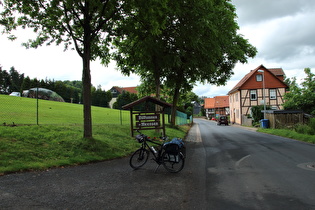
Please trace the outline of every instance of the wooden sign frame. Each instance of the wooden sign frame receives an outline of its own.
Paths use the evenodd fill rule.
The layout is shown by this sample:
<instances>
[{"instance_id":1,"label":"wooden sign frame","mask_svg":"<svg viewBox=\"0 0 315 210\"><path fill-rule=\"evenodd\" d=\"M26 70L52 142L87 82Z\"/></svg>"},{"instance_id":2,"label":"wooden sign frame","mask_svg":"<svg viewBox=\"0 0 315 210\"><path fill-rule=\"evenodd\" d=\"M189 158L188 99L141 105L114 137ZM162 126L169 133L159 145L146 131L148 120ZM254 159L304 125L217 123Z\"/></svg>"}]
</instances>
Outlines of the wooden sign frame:
<instances>
[{"instance_id":1,"label":"wooden sign frame","mask_svg":"<svg viewBox=\"0 0 315 210\"><path fill-rule=\"evenodd\" d=\"M172 105L168 103L162 101L149 96L146 96L136 101L131 103L124 106L123 105L123 109L129 109L130 111L131 136L134 136L134 131L139 130L149 130L154 129L154 130L158 129L162 129L163 133L163 136L166 136L165 127L165 108L171 107ZM137 105L143 103L147 103L150 102L160 106L162 108L161 111L152 111L148 110L144 111L133 111L133 108Z\"/></svg>"}]
</instances>

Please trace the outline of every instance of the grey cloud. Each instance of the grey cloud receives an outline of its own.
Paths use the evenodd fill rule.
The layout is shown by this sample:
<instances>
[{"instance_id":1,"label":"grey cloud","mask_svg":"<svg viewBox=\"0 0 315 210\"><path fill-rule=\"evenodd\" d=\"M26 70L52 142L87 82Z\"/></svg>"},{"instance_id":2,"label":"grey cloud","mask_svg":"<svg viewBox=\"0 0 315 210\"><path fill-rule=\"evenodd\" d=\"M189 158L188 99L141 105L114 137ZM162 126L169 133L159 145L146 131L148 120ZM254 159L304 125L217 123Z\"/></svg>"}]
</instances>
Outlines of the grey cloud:
<instances>
[{"instance_id":1,"label":"grey cloud","mask_svg":"<svg viewBox=\"0 0 315 210\"><path fill-rule=\"evenodd\" d=\"M232 4L234 4L236 8L236 12L238 16L238 21L240 25L255 24L261 22L283 17L290 16L302 13L309 13L315 9L315 1L309 0L263 0L265 1L259 0L232 0Z\"/></svg>"},{"instance_id":2,"label":"grey cloud","mask_svg":"<svg viewBox=\"0 0 315 210\"><path fill-rule=\"evenodd\" d=\"M264 41L265 44L260 48L260 56L266 59L270 59L276 61L289 60L295 57L306 56L315 56L315 29L312 25L315 18L315 14L307 16L301 18L294 19L285 25L279 25L279 27L272 30L266 33L266 38Z\"/></svg>"}]
</instances>

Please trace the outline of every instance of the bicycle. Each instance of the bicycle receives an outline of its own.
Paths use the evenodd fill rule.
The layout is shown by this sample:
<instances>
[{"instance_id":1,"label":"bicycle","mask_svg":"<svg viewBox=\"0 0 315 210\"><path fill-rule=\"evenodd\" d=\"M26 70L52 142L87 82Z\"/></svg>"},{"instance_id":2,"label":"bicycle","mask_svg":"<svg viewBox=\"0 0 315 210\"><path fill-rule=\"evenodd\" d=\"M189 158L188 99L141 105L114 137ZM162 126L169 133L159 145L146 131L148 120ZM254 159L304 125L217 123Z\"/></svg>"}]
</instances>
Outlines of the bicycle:
<instances>
[{"instance_id":1,"label":"bicycle","mask_svg":"<svg viewBox=\"0 0 315 210\"><path fill-rule=\"evenodd\" d=\"M178 143L174 143L174 139L170 142L166 142L167 137L161 137L162 143L157 142L153 140L149 139L149 137L145 135L138 131L136 131L140 133L135 137L138 142L141 143L141 147L133 153L130 159L130 165L134 170L138 169L144 165L147 161L151 152L154 157L152 158L158 165L155 170L155 173L161 164L162 164L166 170L172 173L176 173L182 170L184 166L185 162L185 148L183 144ZM149 145L148 142L152 143L159 146L158 152L154 147ZM183 142L180 139L179 142Z\"/></svg>"}]
</instances>

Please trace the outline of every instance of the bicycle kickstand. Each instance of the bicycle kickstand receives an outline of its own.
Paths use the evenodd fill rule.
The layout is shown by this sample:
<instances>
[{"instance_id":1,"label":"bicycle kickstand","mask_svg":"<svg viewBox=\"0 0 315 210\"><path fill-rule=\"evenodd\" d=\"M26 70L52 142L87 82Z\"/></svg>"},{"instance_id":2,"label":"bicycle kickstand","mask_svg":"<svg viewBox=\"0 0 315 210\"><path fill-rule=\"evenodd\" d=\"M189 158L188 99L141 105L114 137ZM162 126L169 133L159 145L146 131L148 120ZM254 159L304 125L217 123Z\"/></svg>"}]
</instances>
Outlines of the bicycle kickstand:
<instances>
[{"instance_id":1,"label":"bicycle kickstand","mask_svg":"<svg viewBox=\"0 0 315 210\"><path fill-rule=\"evenodd\" d=\"M160 164L158 164L154 172L155 174L157 171L160 166Z\"/></svg>"}]
</instances>

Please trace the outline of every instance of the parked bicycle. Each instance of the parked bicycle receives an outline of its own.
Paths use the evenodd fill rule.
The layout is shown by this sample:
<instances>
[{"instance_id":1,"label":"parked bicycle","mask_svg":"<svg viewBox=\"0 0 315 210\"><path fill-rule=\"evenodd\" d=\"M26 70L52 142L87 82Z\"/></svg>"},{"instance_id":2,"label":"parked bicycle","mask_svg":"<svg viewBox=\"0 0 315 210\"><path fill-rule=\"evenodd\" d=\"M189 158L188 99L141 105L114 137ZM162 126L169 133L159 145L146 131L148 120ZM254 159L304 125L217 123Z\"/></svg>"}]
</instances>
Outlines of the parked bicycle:
<instances>
[{"instance_id":1,"label":"parked bicycle","mask_svg":"<svg viewBox=\"0 0 315 210\"><path fill-rule=\"evenodd\" d=\"M166 170L173 173L177 173L183 169L185 161L185 148L183 143L181 139L176 138L169 142L166 142L168 138L166 137L161 137L162 144L160 141L152 140L147 136L138 131L140 133L135 137L138 142L141 143L141 147L133 153L130 159L130 166L134 169L138 169L144 165L147 161L151 152L153 155L152 161L153 159L158 165L155 170L155 173L161 164L162 164ZM155 148L147 143L149 142L152 144L159 146Z\"/></svg>"}]
</instances>

